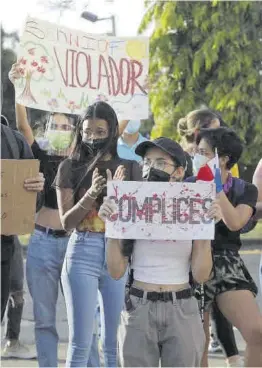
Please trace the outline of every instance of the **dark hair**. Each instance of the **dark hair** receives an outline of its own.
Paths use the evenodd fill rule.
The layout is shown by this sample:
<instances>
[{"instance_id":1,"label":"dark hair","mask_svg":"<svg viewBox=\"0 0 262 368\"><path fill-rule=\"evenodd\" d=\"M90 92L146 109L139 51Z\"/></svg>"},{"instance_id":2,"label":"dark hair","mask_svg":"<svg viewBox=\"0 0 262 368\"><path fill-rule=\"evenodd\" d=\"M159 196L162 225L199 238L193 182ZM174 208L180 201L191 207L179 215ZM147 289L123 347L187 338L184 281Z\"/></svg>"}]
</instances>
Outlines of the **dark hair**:
<instances>
[{"instance_id":1,"label":"dark hair","mask_svg":"<svg viewBox=\"0 0 262 368\"><path fill-rule=\"evenodd\" d=\"M201 129L196 139L196 143L198 146L200 142L203 138L209 145L214 153L216 148L219 157L228 156L229 160L226 165L227 169L231 169L239 160L241 156L243 150L243 146L241 140L233 130L225 127L221 127L216 129Z\"/></svg>"},{"instance_id":2,"label":"dark hair","mask_svg":"<svg viewBox=\"0 0 262 368\"><path fill-rule=\"evenodd\" d=\"M178 121L177 127L179 135L186 140L187 143L191 143L195 142L196 138L196 132L203 128L209 128L211 123L215 120L220 118L214 112L209 109L204 108L206 109L200 109L192 111Z\"/></svg>"},{"instance_id":3,"label":"dark hair","mask_svg":"<svg viewBox=\"0 0 262 368\"><path fill-rule=\"evenodd\" d=\"M86 111L83 115L79 120L76 126L75 139L72 154L72 158L83 162L83 156L87 162L89 158L93 160L89 164L89 171L94 167L98 160L102 157L107 153L111 153L114 158L118 157L117 150L117 144L119 133L118 119L114 110L110 105L103 101L98 101L88 107ZM103 119L107 121L109 130L109 135L106 143L103 149L94 158L90 157L84 156L83 148L82 143L82 136L83 122L89 118L94 119Z\"/></svg>"}]
</instances>

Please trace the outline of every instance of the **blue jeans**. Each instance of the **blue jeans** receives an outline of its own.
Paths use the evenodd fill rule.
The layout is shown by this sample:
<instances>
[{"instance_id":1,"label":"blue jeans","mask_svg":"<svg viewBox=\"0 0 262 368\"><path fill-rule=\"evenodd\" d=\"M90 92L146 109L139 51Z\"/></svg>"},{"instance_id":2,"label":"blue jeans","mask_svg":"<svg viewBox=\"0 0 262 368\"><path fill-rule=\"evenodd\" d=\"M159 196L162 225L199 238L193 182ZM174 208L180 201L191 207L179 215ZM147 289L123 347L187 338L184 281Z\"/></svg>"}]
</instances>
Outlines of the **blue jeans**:
<instances>
[{"instance_id":1,"label":"blue jeans","mask_svg":"<svg viewBox=\"0 0 262 368\"><path fill-rule=\"evenodd\" d=\"M117 331L120 319L120 315L124 305L124 299L126 276L117 281L112 279L108 273L105 261L105 239L104 234L85 232L79 232L75 231L71 236L69 241L62 273L62 281L66 304L69 327L69 342L66 367L86 367L89 358L92 341L93 327L97 303L97 293L99 289L102 295L105 321L105 338L104 345L105 367L117 367Z\"/></svg>"},{"instance_id":2,"label":"blue jeans","mask_svg":"<svg viewBox=\"0 0 262 368\"><path fill-rule=\"evenodd\" d=\"M58 367L58 336L56 328L56 308L61 272L67 245L68 241L68 237L55 237L35 229L30 239L27 256L26 270L26 274L29 291L33 300L33 306L35 325L35 336L39 367Z\"/></svg>"}]
</instances>

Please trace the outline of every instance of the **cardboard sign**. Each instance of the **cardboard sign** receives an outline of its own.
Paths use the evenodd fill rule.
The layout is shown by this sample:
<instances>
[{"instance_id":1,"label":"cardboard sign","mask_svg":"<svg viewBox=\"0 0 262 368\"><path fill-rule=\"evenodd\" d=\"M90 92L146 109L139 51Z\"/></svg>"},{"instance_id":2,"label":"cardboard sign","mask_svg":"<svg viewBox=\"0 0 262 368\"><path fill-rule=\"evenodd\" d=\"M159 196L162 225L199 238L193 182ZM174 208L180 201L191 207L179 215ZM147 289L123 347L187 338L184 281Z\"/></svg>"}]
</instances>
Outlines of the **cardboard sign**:
<instances>
[{"instance_id":1,"label":"cardboard sign","mask_svg":"<svg viewBox=\"0 0 262 368\"><path fill-rule=\"evenodd\" d=\"M107 184L107 188L108 195L116 205L116 212L106 223L106 236L111 238L124 239L180 240L199 239L214 239L214 221L207 218L207 211L215 197L215 185L212 183L173 183L139 182L120 182L112 181Z\"/></svg>"},{"instance_id":2,"label":"cardboard sign","mask_svg":"<svg viewBox=\"0 0 262 368\"><path fill-rule=\"evenodd\" d=\"M144 37L123 38L89 34L37 19L28 17L26 22L24 31L22 36L18 58L20 78L15 85L16 91L16 100L19 104L38 109L63 113L80 114L91 104L98 100L103 100L111 104L120 119L144 119L148 117L148 109L147 81L149 53L149 45L148 38Z\"/></svg>"},{"instance_id":3,"label":"cardboard sign","mask_svg":"<svg viewBox=\"0 0 262 368\"><path fill-rule=\"evenodd\" d=\"M34 228L36 208L36 192L28 191L24 188L24 183L25 179L36 177L39 171L39 160L1 160L1 235L19 235L31 233Z\"/></svg>"}]
</instances>

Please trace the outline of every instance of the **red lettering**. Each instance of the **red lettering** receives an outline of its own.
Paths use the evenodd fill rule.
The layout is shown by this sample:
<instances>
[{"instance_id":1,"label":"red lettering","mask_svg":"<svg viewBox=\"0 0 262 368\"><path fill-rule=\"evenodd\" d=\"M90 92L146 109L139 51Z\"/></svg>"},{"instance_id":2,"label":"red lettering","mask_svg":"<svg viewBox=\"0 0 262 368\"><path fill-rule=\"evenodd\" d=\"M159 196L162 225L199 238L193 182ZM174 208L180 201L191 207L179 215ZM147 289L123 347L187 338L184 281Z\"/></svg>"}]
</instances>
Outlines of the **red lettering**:
<instances>
[{"instance_id":1,"label":"red lettering","mask_svg":"<svg viewBox=\"0 0 262 368\"><path fill-rule=\"evenodd\" d=\"M75 87L73 88L78 87L75 84L75 79L74 81L75 73L75 54L78 52L75 50L68 50L70 51L72 55L71 60L71 84L68 86L73 87Z\"/></svg>"},{"instance_id":2,"label":"red lettering","mask_svg":"<svg viewBox=\"0 0 262 368\"><path fill-rule=\"evenodd\" d=\"M130 80L131 84L131 92L129 92L133 95L135 91L135 87L137 86L144 94L145 92L145 91L142 86L141 86L137 80L141 75L143 70L143 66L139 61L135 60L131 60L131 76ZM137 72L136 70L136 65L138 68Z\"/></svg>"},{"instance_id":3,"label":"red lettering","mask_svg":"<svg viewBox=\"0 0 262 368\"><path fill-rule=\"evenodd\" d=\"M76 47L79 47L79 38L77 34L76 39L74 39L74 43ZM71 46L73 42L72 39L72 35L70 32L70 46Z\"/></svg>"},{"instance_id":4,"label":"red lettering","mask_svg":"<svg viewBox=\"0 0 262 368\"><path fill-rule=\"evenodd\" d=\"M92 56L88 55L89 65L90 65L89 70L89 88L92 89L96 90L97 88L97 87L92 85L92 62L91 57Z\"/></svg>"},{"instance_id":5,"label":"red lettering","mask_svg":"<svg viewBox=\"0 0 262 368\"><path fill-rule=\"evenodd\" d=\"M67 36L67 34L63 31L59 29L57 29L57 41L60 42L61 42L59 34L60 36L60 34L64 35L64 40L66 44L68 43Z\"/></svg>"},{"instance_id":6,"label":"red lettering","mask_svg":"<svg viewBox=\"0 0 262 368\"><path fill-rule=\"evenodd\" d=\"M80 52L77 54L76 61L76 78L77 82L80 87L84 87L88 84L89 78L89 61L87 56L84 52ZM81 83L80 79L79 78L79 74L78 72L80 68L79 69L79 62L80 56L82 56L86 59L85 60L86 67L84 67L84 60L81 64L80 62L80 65L82 65L81 70L86 71L86 79L84 83Z\"/></svg>"},{"instance_id":7,"label":"red lettering","mask_svg":"<svg viewBox=\"0 0 262 368\"><path fill-rule=\"evenodd\" d=\"M121 58L119 67L120 71L121 92L123 95L127 95L129 90L130 80L130 65L128 60L124 58ZM124 76L126 73L123 71L127 70L127 71L126 82ZM126 65L125 69L124 67L124 62ZM125 89L123 88L126 87Z\"/></svg>"},{"instance_id":8,"label":"red lettering","mask_svg":"<svg viewBox=\"0 0 262 368\"><path fill-rule=\"evenodd\" d=\"M59 61L58 55L57 54L56 49L54 46L54 51L58 66L60 70L61 75L63 79L64 83L67 88L68 84L68 54L69 50L66 51L66 60L65 71L65 75L62 69L61 65Z\"/></svg>"},{"instance_id":9,"label":"red lettering","mask_svg":"<svg viewBox=\"0 0 262 368\"><path fill-rule=\"evenodd\" d=\"M120 88L120 80L121 80L119 71L118 70L116 63L112 57L109 57L109 65L111 77L113 94L115 96L119 94ZM117 88L116 85L115 80L116 82L117 80Z\"/></svg>"},{"instance_id":10,"label":"red lettering","mask_svg":"<svg viewBox=\"0 0 262 368\"><path fill-rule=\"evenodd\" d=\"M108 92L110 96L111 94L110 76L109 74L105 59L104 58L101 54L100 56L99 59L99 63L98 80L98 85L97 89L99 90L101 85L102 78L106 78L107 80L108 88ZM104 74L102 74L102 66L104 69Z\"/></svg>"},{"instance_id":11,"label":"red lettering","mask_svg":"<svg viewBox=\"0 0 262 368\"><path fill-rule=\"evenodd\" d=\"M106 40L98 40L98 47L99 51L103 53L107 51L108 47L108 41ZM104 44L104 49L101 49L100 45L102 42L102 47Z\"/></svg>"}]
</instances>

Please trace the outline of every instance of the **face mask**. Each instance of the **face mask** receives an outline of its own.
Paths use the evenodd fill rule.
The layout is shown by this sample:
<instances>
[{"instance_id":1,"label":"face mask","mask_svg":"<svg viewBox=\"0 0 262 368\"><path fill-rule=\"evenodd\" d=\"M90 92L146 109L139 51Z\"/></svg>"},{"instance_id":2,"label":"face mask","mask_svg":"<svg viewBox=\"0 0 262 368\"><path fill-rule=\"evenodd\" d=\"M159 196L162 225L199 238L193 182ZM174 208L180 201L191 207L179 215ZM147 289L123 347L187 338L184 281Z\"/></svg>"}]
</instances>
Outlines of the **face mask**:
<instances>
[{"instance_id":1,"label":"face mask","mask_svg":"<svg viewBox=\"0 0 262 368\"><path fill-rule=\"evenodd\" d=\"M130 135L137 133L139 130L141 125L141 121L139 120L130 120L125 129L124 132Z\"/></svg>"},{"instance_id":2,"label":"face mask","mask_svg":"<svg viewBox=\"0 0 262 368\"><path fill-rule=\"evenodd\" d=\"M49 147L49 141L48 139L43 137L38 137L40 138L35 138L36 141L40 148L41 149L45 151L47 151Z\"/></svg>"},{"instance_id":3,"label":"face mask","mask_svg":"<svg viewBox=\"0 0 262 368\"><path fill-rule=\"evenodd\" d=\"M48 130L46 133L45 137L49 140L49 145L51 149L58 151L62 151L67 149L70 147L72 139L72 132L70 131L62 131L52 130Z\"/></svg>"},{"instance_id":4,"label":"face mask","mask_svg":"<svg viewBox=\"0 0 262 368\"><path fill-rule=\"evenodd\" d=\"M156 169L152 167L151 168L146 170L145 172L143 169L143 179L149 182L169 182L171 177L171 175L161 170Z\"/></svg>"},{"instance_id":5,"label":"face mask","mask_svg":"<svg viewBox=\"0 0 262 368\"><path fill-rule=\"evenodd\" d=\"M200 168L206 164L209 160L206 156L198 154L195 154L195 155L193 159L193 169L194 175L197 175Z\"/></svg>"},{"instance_id":6,"label":"face mask","mask_svg":"<svg viewBox=\"0 0 262 368\"><path fill-rule=\"evenodd\" d=\"M105 138L101 139L96 139L92 141L90 140L82 140L82 145L83 143L84 148L88 154L90 154L94 156L96 156L99 151L102 150L107 142L108 138Z\"/></svg>"}]
</instances>

